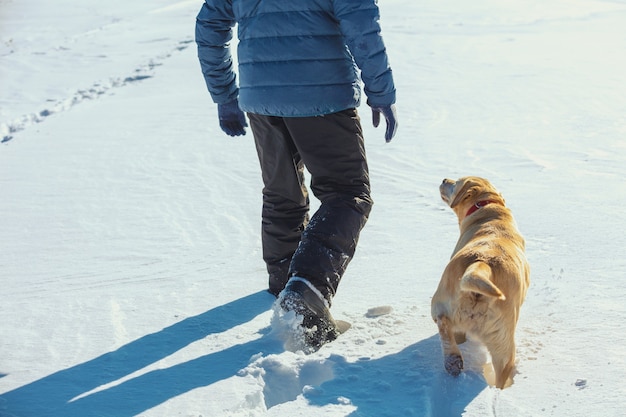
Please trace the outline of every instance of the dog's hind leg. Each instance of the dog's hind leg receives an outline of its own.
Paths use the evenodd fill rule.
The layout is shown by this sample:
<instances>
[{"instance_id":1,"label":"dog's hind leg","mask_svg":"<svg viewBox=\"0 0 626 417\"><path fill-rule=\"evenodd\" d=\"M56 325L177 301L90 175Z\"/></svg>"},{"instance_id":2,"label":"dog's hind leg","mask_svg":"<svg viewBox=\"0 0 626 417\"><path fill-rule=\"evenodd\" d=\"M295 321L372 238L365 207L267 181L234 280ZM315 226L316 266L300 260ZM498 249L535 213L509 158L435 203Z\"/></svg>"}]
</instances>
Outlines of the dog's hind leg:
<instances>
[{"instance_id":1,"label":"dog's hind leg","mask_svg":"<svg viewBox=\"0 0 626 417\"><path fill-rule=\"evenodd\" d=\"M512 376L512 373L515 366L515 343L511 338L501 337L495 340L485 341L485 344L491 355L496 379L495 384L497 388L503 389L507 384L508 379Z\"/></svg>"},{"instance_id":2,"label":"dog's hind leg","mask_svg":"<svg viewBox=\"0 0 626 417\"><path fill-rule=\"evenodd\" d=\"M462 356L457 344L455 336L456 336L448 317L442 315L436 318L436 322L438 326L444 358L444 367L448 373L454 376L458 376L463 369L463 361Z\"/></svg>"}]
</instances>

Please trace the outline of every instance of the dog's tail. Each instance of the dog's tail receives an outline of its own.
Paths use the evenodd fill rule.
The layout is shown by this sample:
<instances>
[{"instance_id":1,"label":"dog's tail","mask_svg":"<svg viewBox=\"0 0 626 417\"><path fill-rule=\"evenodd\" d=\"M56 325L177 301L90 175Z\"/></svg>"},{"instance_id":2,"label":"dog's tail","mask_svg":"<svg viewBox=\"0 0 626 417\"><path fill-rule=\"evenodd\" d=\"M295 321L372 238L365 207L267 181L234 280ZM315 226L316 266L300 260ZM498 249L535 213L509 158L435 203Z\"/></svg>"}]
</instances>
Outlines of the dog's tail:
<instances>
[{"instance_id":1,"label":"dog's tail","mask_svg":"<svg viewBox=\"0 0 626 417\"><path fill-rule=\"evenodd\" d=\"M469 265L461 279L460 288L463 291L476 293L502 300L507 299L501 291L491 280L492 274L491 266L483 262L479 261Z\"/></svg>"}]
</instances>

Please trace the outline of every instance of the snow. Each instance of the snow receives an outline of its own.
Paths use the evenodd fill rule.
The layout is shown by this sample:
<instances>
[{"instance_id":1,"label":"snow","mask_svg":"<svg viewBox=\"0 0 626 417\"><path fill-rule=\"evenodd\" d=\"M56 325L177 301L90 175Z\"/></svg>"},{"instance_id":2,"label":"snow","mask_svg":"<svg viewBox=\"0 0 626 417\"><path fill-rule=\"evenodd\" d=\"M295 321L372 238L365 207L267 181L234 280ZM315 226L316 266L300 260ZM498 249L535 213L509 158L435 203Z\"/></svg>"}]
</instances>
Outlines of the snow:
<instances>
[{"instance_id":1,"label":"snow","mask_svg":"<svg viewBox=\"0 0 626 417\"><path fill-rule=\"evenodd\" d=\"M385 145L382 128L373 129L368 106L360 107L372 177L374 209L331 309L335 317L353 323L350 331L312 355L286 351L271 326L273 296L265 292L266 276L260 253L261 179L251 135L232 139L221 132L197 62L192 32L201 1L0 1L0 278L2 283L0 363L0 417L12 416L205 416L623 416L626 408L626 338L622 327L626 319L626 210L626 35L626 1L611 0L424 0L380 0L381 22L398 90L399 131L392 142ZM512 387L500 390L488 386L489 356L474 341L463 346L468 369L457 379L444 374L436 326L430 318L430 299L458 236L457 220L437 195L441 179L475 174L490 179L503 194L527 242L532 282L517 330L518 367Z\"/></svg>"}]
</instances>

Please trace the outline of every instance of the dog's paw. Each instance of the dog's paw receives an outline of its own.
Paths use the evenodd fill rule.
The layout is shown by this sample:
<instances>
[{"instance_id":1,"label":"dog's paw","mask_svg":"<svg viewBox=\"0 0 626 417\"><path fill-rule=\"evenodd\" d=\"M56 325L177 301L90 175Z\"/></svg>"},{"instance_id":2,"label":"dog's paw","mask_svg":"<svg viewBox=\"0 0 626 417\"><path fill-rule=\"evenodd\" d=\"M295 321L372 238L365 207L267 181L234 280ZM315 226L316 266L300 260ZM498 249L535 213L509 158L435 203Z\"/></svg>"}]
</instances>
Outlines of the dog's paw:
<instances>
[{"instance_id":1,"label":"dog's paw","mask_svg":"<svg viewBox=\"0 0 626 417\"><path fill-rule=\"evenodd\" d=\"M448 373L456 377L460 374L463 369L463 360L461 355L457 354L450 354L445 357L445 368Z\"/></svg>"}]
</instances>

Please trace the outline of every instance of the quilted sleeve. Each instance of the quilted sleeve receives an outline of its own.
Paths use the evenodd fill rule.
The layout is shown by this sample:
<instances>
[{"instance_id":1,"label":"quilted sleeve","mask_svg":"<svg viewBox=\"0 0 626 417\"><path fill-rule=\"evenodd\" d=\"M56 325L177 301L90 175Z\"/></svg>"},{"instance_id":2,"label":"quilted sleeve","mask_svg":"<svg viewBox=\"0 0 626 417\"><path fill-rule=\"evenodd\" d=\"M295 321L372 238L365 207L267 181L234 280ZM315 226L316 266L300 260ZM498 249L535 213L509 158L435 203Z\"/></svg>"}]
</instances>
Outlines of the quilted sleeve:
<instances>
[{"instance_id":1,"label":"quilted sleeve","mask_svg":"<svg viewBox=\"0 0 626 417\"><path fill-rule=\"evenodd\" d=\"M234 17L230 0L206 0L203 5L196 19L195 39L198 49L198 56L207 87L214 102L220 104L234 100L238 95L238 89L229 42L233 39L232 29L236 23Z\"/></svg>"},{"instance_id":2,"label":"quilted sleeve","mask_svg":"<svg viewBox=\"0 0 626 417\"><path fill-rule=\"evenodd\" d=\"M334 12L345 40L355 61L361 72L365 92L368 98L368 103L372 106L387 106L395 103L395 88L391 69L389 65L385 46L381 34L381 30L379 22L380 16L376 0L334 0Z\"/></svg>"}]
</instances>

